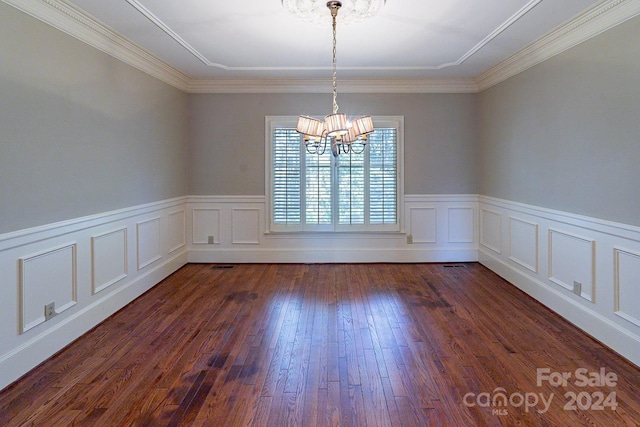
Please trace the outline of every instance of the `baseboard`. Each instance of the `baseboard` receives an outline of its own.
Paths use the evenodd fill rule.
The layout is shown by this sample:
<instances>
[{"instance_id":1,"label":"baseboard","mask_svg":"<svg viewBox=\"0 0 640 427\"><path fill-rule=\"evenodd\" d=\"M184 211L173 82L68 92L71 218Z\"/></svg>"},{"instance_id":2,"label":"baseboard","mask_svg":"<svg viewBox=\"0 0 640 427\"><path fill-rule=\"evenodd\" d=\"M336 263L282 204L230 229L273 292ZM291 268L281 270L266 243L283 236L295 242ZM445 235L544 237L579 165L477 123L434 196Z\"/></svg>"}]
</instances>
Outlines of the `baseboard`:
<instances>
[{"instance_id":1,"label":"baseboard","mask_svg":"<svg viewBox=\"0 0 640 427\"><path fill-rule=\"evenodd\" d=\"M458 250L450 249L361 249L356 251L348 249L314 249L298 250L276 249L257 249L253 250L189 250L188 260L192 263L383 263L456 262L474 262L478 260L476 249L462 249Z\"/></svg>"}]
</instances>

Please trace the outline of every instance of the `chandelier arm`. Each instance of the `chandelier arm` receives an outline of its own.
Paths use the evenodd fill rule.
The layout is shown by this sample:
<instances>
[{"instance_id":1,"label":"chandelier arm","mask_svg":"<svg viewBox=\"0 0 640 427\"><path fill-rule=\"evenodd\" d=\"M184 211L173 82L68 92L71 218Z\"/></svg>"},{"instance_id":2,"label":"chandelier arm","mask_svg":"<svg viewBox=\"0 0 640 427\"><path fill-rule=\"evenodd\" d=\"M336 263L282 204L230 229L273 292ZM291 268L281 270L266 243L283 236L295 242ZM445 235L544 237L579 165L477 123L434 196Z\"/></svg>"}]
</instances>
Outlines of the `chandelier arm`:
<instances>
[{"instance_id":1,"label":"chandelier arm","mask_svg":"<svg viewBox=\"0 0 640 427\"><path fill-rule=\"evenodd\" d=\"M360 151L356 151L354 146L355 142L351 144L351 152L355 154L361 154L365 151L366 147L366 144L360 142L359 144L363 147L362 148Z\"/></svg>"},{"instance_id":2,"label":"chandelier arm","mask_svg":"<svg viewBox=\"0 0 640 427\"><path fill-rule=\"evenodd\" d=\"M324 131L322 136L315 154L319 155L323 155L326 152L328 140L328 136L326 135L326 131ZM322 151L319 150L320 143L321 145L322 143L323 147ZM324 141L324 143L321 142Z\"/></svg>"},{"instance_id":3,"label":"chandelier arm","mask_svg":"<svg viewBox=\"0 0 640 427\"><path fill-rule=\"evenodd\" d=\"M338 146L339 150L338 149L339 153L341 149L342 154L349 154L349 150L350 150L349 144L345 144L343 140Z\"/></svg>"},{"instance_id":4,"label":"chandelier arm","mask_svg":"<svg viewBox=\"0 0 640 427\"><path fill-rule=\"evenodd\" d=\"M325 139L324 145L323 143L322 146L322 150L320 150L320 144L316 145L314 145L314 149L312 151L307 144L306 149L306 150L308 154L317 155L321 156L325 153L327 144Z\"/></svg>"}]
</instances>

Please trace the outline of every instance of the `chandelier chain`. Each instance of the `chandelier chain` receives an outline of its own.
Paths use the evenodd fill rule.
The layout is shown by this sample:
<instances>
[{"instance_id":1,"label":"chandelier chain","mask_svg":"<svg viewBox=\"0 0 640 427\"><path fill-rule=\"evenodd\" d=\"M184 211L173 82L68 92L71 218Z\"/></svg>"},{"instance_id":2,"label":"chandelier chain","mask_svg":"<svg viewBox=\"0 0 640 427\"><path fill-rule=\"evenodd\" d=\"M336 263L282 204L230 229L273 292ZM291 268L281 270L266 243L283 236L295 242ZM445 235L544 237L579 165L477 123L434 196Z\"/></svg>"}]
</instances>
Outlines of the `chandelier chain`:
<instances>
[{"instance_id":1,"label":"chandelier chain","mask_svg":"<svg viewBox=\"0 0 640 427\"><path fill-rule=\"evenodd\" d=\"M337 103L337 62L336 58L337 54L337 31L336 29L337 25L336 20L337 22L337 13L332 13L333 29L333 114L337 114L339 107Z\"/></svg>"}]
</instances>

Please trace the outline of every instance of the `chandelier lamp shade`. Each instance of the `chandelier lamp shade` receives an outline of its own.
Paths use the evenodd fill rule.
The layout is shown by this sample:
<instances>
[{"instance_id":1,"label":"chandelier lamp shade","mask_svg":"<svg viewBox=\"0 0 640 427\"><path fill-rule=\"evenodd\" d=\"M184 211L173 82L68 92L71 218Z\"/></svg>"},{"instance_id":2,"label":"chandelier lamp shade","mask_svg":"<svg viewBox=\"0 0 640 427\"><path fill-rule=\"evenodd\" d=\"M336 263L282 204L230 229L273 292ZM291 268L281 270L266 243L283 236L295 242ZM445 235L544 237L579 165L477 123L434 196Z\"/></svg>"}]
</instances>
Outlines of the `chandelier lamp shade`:
<instances>
[{"instance_id":1,"label":"chandelier lamp shade","mask_svg":"<svg viewBox=\"0 0 640 427\"><path fill-rule=\"evenodd\" d=\"M332 20L333 32L333 111L322 120L304 115L299 116L296 131L303 135L306 148L309 153L321 155L326 151L327 145L330 145L333 155L337 156L341 153L346 154L352 152L358 154L363 152L366 147L368 133L374 132L373 119L369 116L361 117L352 121L348 120L346 115L338 112L337 94L336 30L338 12L342 6L341 1L328 1L325 6L330 10ZM283 0L283 5L297 16L303 16L302 10L308 13L317 2L316 0ZM377 10L373 9L369 13L375 13L384 4L384 0L367 0L363 1L351 0L354 5L367 5L371 8L374 3L378 5Z\"/></svg>"}]
</instances>

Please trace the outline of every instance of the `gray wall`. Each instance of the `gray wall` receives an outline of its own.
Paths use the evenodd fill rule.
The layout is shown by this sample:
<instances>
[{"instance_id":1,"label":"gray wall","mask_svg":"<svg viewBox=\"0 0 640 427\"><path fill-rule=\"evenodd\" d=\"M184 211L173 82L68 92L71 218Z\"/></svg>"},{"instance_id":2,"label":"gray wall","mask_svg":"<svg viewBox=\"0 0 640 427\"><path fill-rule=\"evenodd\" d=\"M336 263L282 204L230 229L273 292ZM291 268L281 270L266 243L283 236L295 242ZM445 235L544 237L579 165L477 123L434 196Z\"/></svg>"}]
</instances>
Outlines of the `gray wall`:
<instances>
[{"instance_id":1,"label":"gray wall","mask_svg":"<svg viewBox=\"0 0 640 427\"><path fill-rule=\"evenodd\" d=\"M640 225L640 18L634 18L484 92L479 95L480 140L479 159L479 190L481 194L634 225Z\"/></svg>"},{"instance_id":2,"label":"gray wall","mask_svg":"<svg viewBox=\"0 0 640 427\"><path fill-rule=\"evenodd\" d=\"M188 194L215 195L264 195L264 116L269 115L326 114L331 106L330 94L237 94L187 95L0 2L0 233ZM405 194L483 194L640 226L640 41L640 18L635 18L480 94L338 94L341 111L349 114L398 115L405 116Z\"/></svg>"},{"instance_id":3,"label":"gray wall","mask_svg":"<svg viewBox=\"0 0 640 427\"><path fill-rule=\"evenodd\" d=\"M190 166L189 185L190 195L265 195L265 116L306 114L320 116L331 112L331 94L208 94L204 95L196 94L189 97L190 125ZM338 94L339 110L351 116L365 115L403 115L405 119L405 194L477 194L476 177L477 138L476 95L470 94Z\"/></svg>"},{"instance_id":4,"label":"gray wall","mask_svg":"<svg viewBox=\"0 0 640 427\"><path fill-rule=\"evenodd\" d=\"M6 232L179 196L187 195L187 143L188 135L186 111L187 95L5 4L0 2L0 233Z\"/></svg>"}]
</instances>

